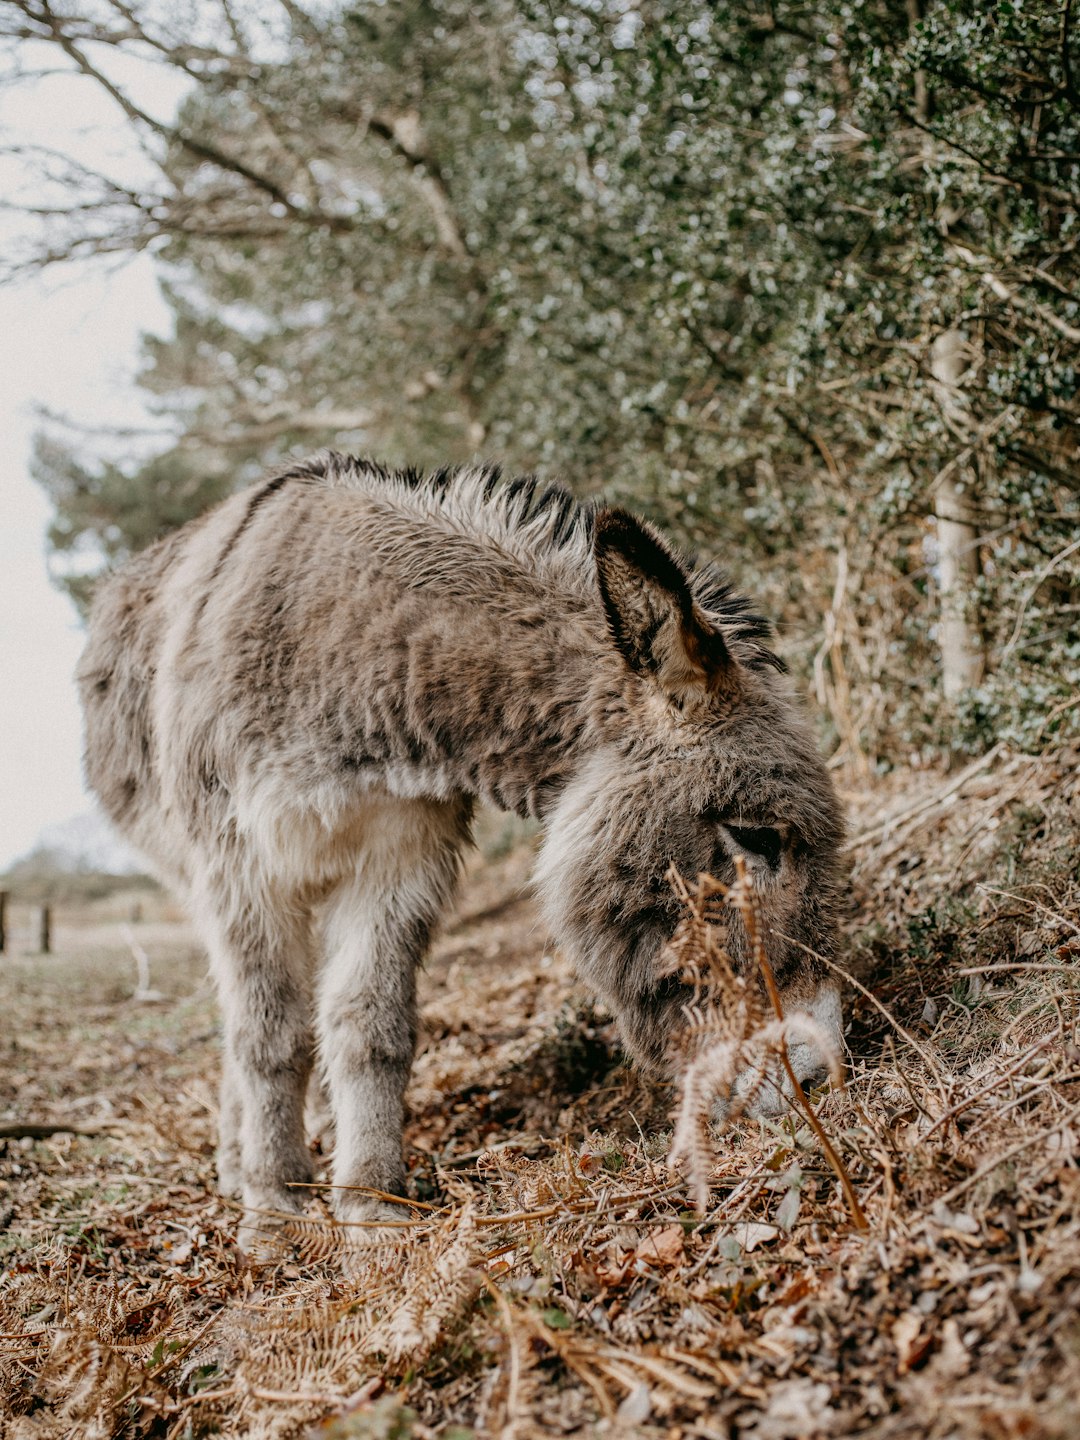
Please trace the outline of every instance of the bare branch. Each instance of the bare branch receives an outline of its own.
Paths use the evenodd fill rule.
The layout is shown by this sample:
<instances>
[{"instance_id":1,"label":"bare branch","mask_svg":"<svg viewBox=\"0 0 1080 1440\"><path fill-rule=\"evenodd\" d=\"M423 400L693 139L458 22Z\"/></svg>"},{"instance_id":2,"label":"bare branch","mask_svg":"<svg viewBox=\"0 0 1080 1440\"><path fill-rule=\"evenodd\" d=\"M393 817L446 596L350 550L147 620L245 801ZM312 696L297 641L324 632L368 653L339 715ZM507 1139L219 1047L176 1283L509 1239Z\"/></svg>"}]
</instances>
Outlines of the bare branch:
<instances>
[{"instance_id":1,"label":"bare branch","mask_svg":"<svg viewBox=\"0 0 1080 1440\"><path fill-rule=\"evenodd\" d=\"M254 418L248 423L241 422L221 429L194 428L186 432L179 443L185 448L198 448L205 446L232 448L260 445L287 433L326 433L368 429L376 416L371 409L340 410L313 409L277 412Z\"/></svg>"},{"instance_id":2,"label":"bare branch","mask_svg":"<svg viewBox=\"0 0 1080 1440\"><path fill-rule=\"evenodd\" d=\"M209 162L221 169L234 173L270 196L273 201L295 217L310 218L272 177L258 171L237 156L227 153L211 142L160 121L139 106L91 61L88 55L73 39L65 25L65 18L55 15L46 0L42 0L40 14L35 14L29 0L8 0L48 30L48 38L64 51L82 74L91 79L109 96L135 125L147 128L166 142L179 145L195 157ZM320 220L331 220L337 217L320 217Z\"/></svg>"},{"instance_id":3,"label":"bare branch","mask_svg":"<svg viewBox=\"0 0 1080 1440\"><path fill-rule=\"evenodd\" d=\"M132 9L117 0L106 0L125 22L123 27L112 29L78 15L65 15L62 19L66 35L74 42L130 51L135 46L144 46L152 53L144 57L178 68L199 81L206 77L197 62L214 66L216 74L228 73L249 76L258 68L250 56L226 51L214 46L162 39L152 33L142 22ZM45 14L37 15L28 0L3 0L26 15L29 24L24 26L0 25L0 36L16 40L33 39L54 44L57 36Z\"/></svg>"},{"instance_id":4,"label":"bare branch","mask_svg":"<svg viewBox=\"0 0 1080 1440\"><path fill-rule=\"evenodd\" d=\"M412 110L395 117L374 115L366 120L370 132L387 141L413 173L417 185L431 209L440 241L453 253L463 259L468 253L468 248L454 212L448 188L439 166L427 149L418 113Z\"/></svg>"},{"instance_id":5,"label":"bare branch","mask_svg":"<svg viewBox=\"0 0 1080 1440\"><path fill-rule=\"evenodd\" d=\"M1080 328L1071 325L1041 303L1025 298L1003 281L999 276L988 271L983 273L982 280L996 297L1019 309L1035 315L1062 336L1074 344L1080 344Z\"/></svg>"}]
</instances>

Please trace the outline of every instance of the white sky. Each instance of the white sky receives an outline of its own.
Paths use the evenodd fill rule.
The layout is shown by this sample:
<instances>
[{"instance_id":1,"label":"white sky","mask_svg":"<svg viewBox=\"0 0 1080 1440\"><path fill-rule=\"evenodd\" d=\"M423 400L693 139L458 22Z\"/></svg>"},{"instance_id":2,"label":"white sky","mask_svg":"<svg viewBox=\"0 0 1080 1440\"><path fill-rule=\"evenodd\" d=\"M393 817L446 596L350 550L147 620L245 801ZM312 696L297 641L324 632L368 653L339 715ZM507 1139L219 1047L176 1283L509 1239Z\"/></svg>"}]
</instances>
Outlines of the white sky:
<instances>
[{"instance_id":1,"label":"white sky","mask_svg":"<svg viewBox=\"0 0 1080 1440\"><path fill-rule=\"evenodd\" d=\"M65 819L89 806L81 783L79 714L72 674L83 641L74 607L47 579L44 532L50 516L47 500L28 474L37 403L75 415L92 424L137 422L146 418L133 394L133 372L139 332L165 326L165 310L145 257L111 276L98 267L64 278L60 274L0 291L0 323L5 369L0 388L0 526L0 869L32 846L43 826Z\"/></svg>"},{"instance_id":2,"label":"white sky","mask_svg":"<svg viewBox=\"0 0 1080 1440\"><path fill-rule=\"evenodd\" d=\"M151 259L145 255L120 265L114 260L56 269L0 290L0 630L0 870L33 846L43 828L86 810L90 803L82 787L80 721L72 674L83 640L73 606L48 580L45 555L46 499L28 475L36 405L44 405L91 426L152 424L134 387L139 334L167 329L169 314L156 288ZM110 101L77 77L53 77L7 93L0 104L0 123L6 140L32 141L100 160L126 179L146 172L146 162L129 142ZM167 115L181 95L177 77L139 65L124 78L154 97L154 108ZM0 196L11 194L17 180L24 199L26 182L9 167L0 170ZM0 244L13 242L20 222L4 218Z\"/></svg>"}]
</instances>

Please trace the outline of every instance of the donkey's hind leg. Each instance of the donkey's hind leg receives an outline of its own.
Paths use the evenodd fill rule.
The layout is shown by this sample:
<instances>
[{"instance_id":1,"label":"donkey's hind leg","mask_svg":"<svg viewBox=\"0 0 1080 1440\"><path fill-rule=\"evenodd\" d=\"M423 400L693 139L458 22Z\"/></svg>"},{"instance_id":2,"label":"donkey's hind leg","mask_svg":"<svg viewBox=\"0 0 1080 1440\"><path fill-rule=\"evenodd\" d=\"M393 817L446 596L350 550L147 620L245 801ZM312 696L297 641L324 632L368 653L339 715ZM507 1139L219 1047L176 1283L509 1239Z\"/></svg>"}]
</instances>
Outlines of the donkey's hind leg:
<instances>
[{"instance_id":1,"label":"donkey's hind leg","mask_svg":"<svg viewBox=\"0 0 1080 1440\"><path fill-rule=\"evenodd\" d=\"M311 1017L312 942L310 917L265 893L242 898L230 891L227 898L207 892L196 909L208 944L223 1011L224 1047L219 1179L224 1188L238 1178L229 1171L239 1157L239 1179L245 1214L238 1239L244 1249L259 1248L260 1238L280 1225L282 1216L301 1211L305 1196L289 1186L311 1180L311 1163L304 1132L303 1110L306 1088L313 1061Z\"/></svg>"},{"instance_id":2,"label":"donkey's hind leg","mask_svg":"<svg viewBox=\"0 0 1080 1440\"><path fill-rule=\"evenodd\" d=\"M354 1222L406 1217L408 1212L362 1193L362 1189L401 1194L404 1182L402 1143L405 1090L413 1058L416 1035L415 973L427 950L432 929L453 892L460 850L469 833L470 810L466 803L395 801L380 814L372 846L360 856L356 872L328 901L325 922L326 962L317 1003L320 1059L329 1090L335 1125L333 1180L335 1188L334 1201L338 1218ZM349 1238L362 1242L362 1230Z\"/></svg>"}]
</instances>

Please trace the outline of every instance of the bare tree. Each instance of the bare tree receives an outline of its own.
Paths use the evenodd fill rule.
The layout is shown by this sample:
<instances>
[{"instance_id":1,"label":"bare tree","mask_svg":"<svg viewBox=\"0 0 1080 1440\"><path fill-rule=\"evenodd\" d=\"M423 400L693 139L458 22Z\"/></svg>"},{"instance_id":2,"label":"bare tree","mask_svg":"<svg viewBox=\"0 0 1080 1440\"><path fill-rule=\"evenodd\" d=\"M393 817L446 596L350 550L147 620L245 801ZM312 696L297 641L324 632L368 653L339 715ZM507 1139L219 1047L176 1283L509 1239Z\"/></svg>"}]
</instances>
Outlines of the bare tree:
<instances>
[{"instance_id":1,"label":"bare tree","mask_svg":"<svg viewBox=\"0 0 1080 1440\"><path fill-rule=\"evenodd\" d=\"M933 498L937 542L940 601L939 630L943 690L946 700L955 701L964 692L980 683L985 664L982 640L974 614L974 590L980 571L978 531L972 493L977 475L977 461L969 445L967 466L951 462L944 466L935 480ZM955 328L939 333L931 348L930 367L937 398L946 426L965 446L970 439L971 417L960 385L970 350L963 334Z\"/></svg>"},{"instance_id":2,"label":"bare tree","mask_svg":"<svg viewBox=\"0 0 1080 1440\"><path fill-rule=\"evenodd\" d=\"M77 254L138 249L161 235L204 236L214 239L275 236L291 225L348 233L364 220L356 208L341 204L339 167L318 160L342 160L335 136L318 137L306 132L290 95L284 104L266 83L274 65L226 0L202 8L209 30L200 44L176 33L168 9L113 0L86 0L77 10L56 8L51 0L0 0L0 42L7 41L7 65L0 82L9 85L47 74L22 60L32 42L53 47L60 67L81 75L110 97L139 138L144 154L160 171L162 187L140 192L68 157L25 147L0 149L45 168L76 201L65 205L35 207L41 217L80 223ZM367 136L397 159L429 210L437 243L457 259L466 259L468 248L449 188L428 143L421 116L415 107L366 107L342 95L336 118L353 147ZM196 86L243 95L248 114L243 146L193 118L190 108L169 122L155 115L108 72L108 52L140 56L180 72ZM293 40L302 34L314 42L325 39L316 21L291 1L284 7ZM183 155L199 171L197 188L189 195L179 189L169 158ZM35 264L71 258L71 247L37 251Z\"/></svg>"}]
</instances>

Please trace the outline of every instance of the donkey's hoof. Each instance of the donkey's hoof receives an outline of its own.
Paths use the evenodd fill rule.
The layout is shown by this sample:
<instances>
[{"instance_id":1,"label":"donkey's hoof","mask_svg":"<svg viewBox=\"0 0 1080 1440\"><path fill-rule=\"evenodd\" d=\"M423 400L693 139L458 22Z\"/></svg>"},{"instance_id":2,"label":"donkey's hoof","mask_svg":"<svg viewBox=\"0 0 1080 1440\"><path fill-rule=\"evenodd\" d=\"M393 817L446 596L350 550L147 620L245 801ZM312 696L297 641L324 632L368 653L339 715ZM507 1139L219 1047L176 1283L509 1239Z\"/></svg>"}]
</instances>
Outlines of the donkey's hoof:
<instances>
[{"instance_id":1,"label":"donkey's hoof","mask_svg":"<svg viewBox=\"0 0 1080 1440\"><path fill-rule=\"evenodd\" d=\"M301 1218L302 1212L291 1196L257 1206L249 1203L237 1231L236 1239L238 1247L252 1264L274 1264L293 1257L296 1250L297 1232L291 1228L293 1222Z\"/></svg>"},{"instance_id":2,"label":"donkey's hoof","mask_svg":"<svg viewBox=\"0 0 1080 1440\"><path fill-rule=\"evenodd\" d=\"M242 1194L242 1176L239 1166L233 1166L219 1156L216 1167L216 1189L218 1194L225 1198L234 1199L240 1198Z\"/></svg>"},{"instance_id":3,"label":"donkey's hoof","mask_svg":"<svg viewBox=\"0 0 1080 1440\"><path fill-rule=\"evenodd\" d=\"M284 1233L280 1222L268 1222L261 1216L246 1217L236 1232L236 1241L238 1248L249 1263L256 1266L275 1265L292 1258L295 1249L292 1239Z\"/></svg>"},{"instance_id":4,"label":"donkey's hoof","mask_svg":"<svg viewBox=\"0 0 1080 1440\"><path fill-rule=\"evenodd\" d=\"M415 1214L405 1200L398 1204L388 1201L368 1199L336 1207L336 1218L342 1230L343 1239L350 1245L362 1245L371 1237L376 1237L381 1241L387 1237L400 1239L407 1233L415 1219Z\"/></svg>"},{"instance_id":5,"label":"donkey's hoof","mask_svg":"<svg viewBox=\"0 0 1080 1440\"><path fill-rule=\"evenodd\" d=\"M396 1205L389 1202L368 1200L339 1208L338 1215L342 1273L349 1279L358 1279L371 1262L377 1262L389 1249L398 1245L409 1236L411 1227L408 1223L414 1217L407 1204Z\"/></svg>"}]
</instances>

